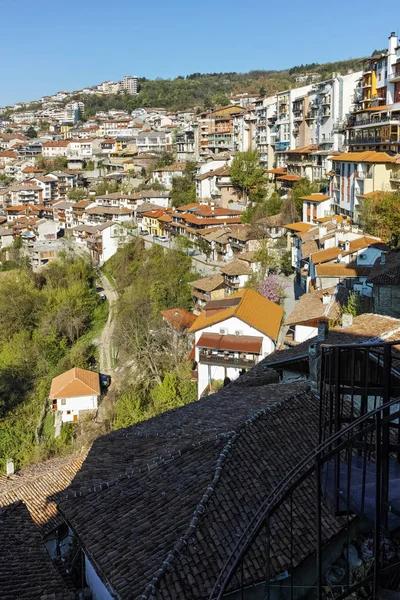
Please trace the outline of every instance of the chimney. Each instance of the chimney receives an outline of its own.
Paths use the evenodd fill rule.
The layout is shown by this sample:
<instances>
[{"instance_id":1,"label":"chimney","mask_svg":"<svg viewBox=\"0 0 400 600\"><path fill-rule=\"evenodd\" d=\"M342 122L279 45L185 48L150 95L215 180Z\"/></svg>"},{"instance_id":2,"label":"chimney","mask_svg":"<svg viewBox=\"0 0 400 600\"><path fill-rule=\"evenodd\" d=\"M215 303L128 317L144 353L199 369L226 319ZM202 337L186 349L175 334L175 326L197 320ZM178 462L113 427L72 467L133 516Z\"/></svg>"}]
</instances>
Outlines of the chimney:
<instances>
[{"instance_id":1,"label":"chimney","mask_svg":"<svg viewBox=\"0 0 400 600\"><path fill-rule=\"evenodd\" d=\"M346 240L345 243L344 248L346 252L350 251L350 241Z\"/></svg>"},{"instance_id":2,"label":"chimney","mask_svg":"<svg viewBox=\"0 0 400 600\"><path fill-rule=\"evenodd\" d=\"M11 458L7 458L9 459L6 459L6 475L9 476L13 475L15 471L14 468L14 463L12 459Z\"/></svg>"},{"instance_id":3,"label":"chimney","mask_svg":"<svg viewBox=\"0 0 400 600\"><path fill-rule=\"evenodd\" d=\"M322 321L318 323L318 331L317 340L319 341L323 341L326 339L328 331L328 324L326 321Z\"/></svg>"},{"instance_id":4,"label":"chimney","mask_svg":"<svg viewBox=\"0 0 400 600\"><path fill-rule=\"evenodd\" d=\"M343 313L342 318L342 329L346 329L352 326L353 324L353 315L348 313Z\"/></svg>"},{"instance_id":5,"label":"chimney","mask_svg":"<svg viewBox=\"0 0 400 600\"><path fill-rule=\"evenodd\" d=\"M320 238L324 237L327 233L327 227L324 225L320 225L319 228L319 238Z\"/></svg>"},{"instance_id":6,"label":"chimney","mask_svg":"<svg viewBox=\"0 0 400 600\"><path fill-rule=\"evenodd\" d=\"M330 293L324 293L322 297L322 302L324 305L328 305L330 303L331 297Z\"/></svg>"},{"instance_id":7,"label":"chimney","mask_svg":"<svg viewBox=\"0 0 400 600\"><path fill-rule=\"evenodd\" d=\"M319 397L320 393L321 363L321 352L320 343L317 343L310 344L308 349L309 363L309 367L311 390L315 395L315 396Z\"/></svg>"}]
</instances>

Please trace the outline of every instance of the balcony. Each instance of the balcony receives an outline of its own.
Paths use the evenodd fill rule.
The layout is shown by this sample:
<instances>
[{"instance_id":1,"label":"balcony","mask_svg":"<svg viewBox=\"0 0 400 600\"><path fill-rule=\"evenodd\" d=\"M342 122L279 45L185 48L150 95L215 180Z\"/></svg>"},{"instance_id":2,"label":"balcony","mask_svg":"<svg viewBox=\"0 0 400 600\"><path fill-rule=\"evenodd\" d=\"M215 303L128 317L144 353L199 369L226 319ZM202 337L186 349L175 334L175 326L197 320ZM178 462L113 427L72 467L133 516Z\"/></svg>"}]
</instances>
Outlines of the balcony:
<instances>
[{"instance_id":1,"label":"balcony","mask_svg":"<svg viewBox=\"0 0 400 600\"><path fill-rule=\"evenodd\" d=\"M290 142L288 141L286 142L277 142L275 145L275 151L278 152L284 152L288 150L290 146Z\"/></svg>"},{"instance_id":2,"label":"balcony","mask_svg":"<svg viewBox=\"0 0 400 600\"><path fill-rule=\"evenodd\" d=\"M396 138L390 138L379 136L373 136L365 137L359 136L361 137L356 137L349 140L349 145L357 145L386 144L390 145L391 144L399 144L400 142L399 138L396 135Z\"/></svg>"},{"instance_id":3,"label":"balcony","mask_svg":"<svg viewBox=\"0 0 400 600\"><path fill-rule=\"evenodd\" d=\"M398 185L400 185L400 173L392 173L390 176L390 181L395 184Z\"/></svg>"},{"instance_id":4,"label":"balcony","mask_svg":"<svg viewBox=\"0 0 400 600\"><path fill-rule=\"evenodd\" d=\"M235 357L234 353L226 351L222 353L220 352L214 353L210 350L211 351L200 351L199 356L199 362L201 363L213 365L217 366L221 366L237 368L249 368L255 366L257 362L255 358L256 355L249 355L242 353L240 353L244 356ZM252 356L252 358L247 358L247 356Z\"/></svg>"},{"instance_id":5,"label":"balcony","mask_svg":"<svg viewBox=\"0 0 400 600\"><path fill-rule=\"evenodd\" d=\"M389 74L388 79L388 81L392 83L400 81L400 69L398 66L394 71L393 73Z\"/></svg>"},{"instance_id":6,"label":"balcony","mask_svg":"<svg viewBox=\"0 0 400 600\"><path fill-rule=\"evenodd\" d=\"M348 124L352 127L358 127L373 126L379 124L390 124L391 122L396 123L400 123L400 114L396 114L394 115L389 115L375 116L371 118L356 120L353 118L349 119Z\"/></svg>"}]
</instances>

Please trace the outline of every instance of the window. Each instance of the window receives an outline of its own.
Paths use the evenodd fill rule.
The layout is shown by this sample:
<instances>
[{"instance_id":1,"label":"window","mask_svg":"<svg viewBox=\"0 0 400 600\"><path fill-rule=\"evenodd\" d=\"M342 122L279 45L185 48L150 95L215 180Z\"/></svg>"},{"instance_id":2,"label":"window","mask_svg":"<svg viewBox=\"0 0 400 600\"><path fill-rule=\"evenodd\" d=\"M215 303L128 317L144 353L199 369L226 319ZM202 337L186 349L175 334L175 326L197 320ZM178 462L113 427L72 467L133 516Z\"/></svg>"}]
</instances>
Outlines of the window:
<instances>
[{"instance_id":1,"label":"window","mask_svg":"<svg viewBox=\"0 0 400 600\"><path fill-rule=\"evenodd\" d=\"M71 410L67 410L67 415L70 415L71 414Z\"/></svg>"},{"instance_id":2,"label":"window","mask_svg":"<svg viewBox=\"0 0 400 600\"><path fill-rule=\"evenodd\" d=\"M66 405L66 399L61 399L61 405Z\"/></svg>"}]
</instances>

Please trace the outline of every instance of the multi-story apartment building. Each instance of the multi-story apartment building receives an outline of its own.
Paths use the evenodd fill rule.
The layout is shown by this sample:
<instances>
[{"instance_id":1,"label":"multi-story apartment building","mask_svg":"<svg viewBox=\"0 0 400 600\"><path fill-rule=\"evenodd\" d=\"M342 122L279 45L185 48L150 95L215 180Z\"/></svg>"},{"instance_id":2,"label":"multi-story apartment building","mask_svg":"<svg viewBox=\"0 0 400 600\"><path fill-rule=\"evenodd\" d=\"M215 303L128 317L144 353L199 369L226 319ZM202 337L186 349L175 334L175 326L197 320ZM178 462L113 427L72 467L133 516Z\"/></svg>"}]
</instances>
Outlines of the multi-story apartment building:
<instances>
[{"instance_id":1,"label":"multi-story apartment building","mask_svg":"<svg viewBox=\"0 0 400 600\"><path fill-rule=\"evenodd\" d=\"M336 75L329 80L278 94L277 99L279 105L276 126L277 131L275 148L277 168L288 167L289 172L304 177L308 177L312 180L326 178L326 173L331 170L330 156L344 149L345 137L344 122L349 113L350 107L354 98L354 90L360 77L361 72L344 75Z\"/></svg>"},{"instance_id":2,"label":"multi-story apartment building","mask_svg":"<svg viewBox=\"0 0 400 600\"><path fill-rule=\"evenodd\" d=\"M113 136L131 137L134 132L133 126L133 122L131 118L125 118L123 119L107 119L102 122L99 127L99 135L103 137L108 136Z\"/></svg>"},{"instance_id":3,"label":"multi-story apartment building","mask_svg":"<svg viewBox=\"0 0 400 600\"><path fill-rule=\"evenodd\" d=\"M234 116L239 114L244 110L240 107L231 105L201 114L197 121L197 131L198 151L200 159L205 159L210 155L234 151L233 120Z\"/></svg>"},{"instance_id":4,"label":"multi-story apartment building","mask_svg":"<svg viewBox=\"0 0 400 600\"><path fill-rule=\"evenodd\" d=\"M243 152L255 149L256 143L256 129L257 131L256 123L257 117L253 106L244 109L233 117L233 147L235 152Z\"/></svg>"},{"instance_id":5,"label":"multi-story apartment building","mask_svg":"<svg viewBox=\"0 0 400 600\"><path fill-rule=\"evenodd\" d=\"M111 94L115 94L119 92L120 88L120 82L106 81L97 86L98 90L107 95Z\"/></svg>"},{"instance_id":6,"label":"multi-story apartment building","mask_svg":"<svg viewBox=\"0 0 400 600\"><path fill-rule=\"evenodd\" d=\"M364 197L368 194L373 194L377 192L394 191L400 188L400 168L396 156L392 156L384 152L368 151L361 152L351 152L332 157L333 167L333 173L330 184L330 193L332 200L332 209L336 214L349 216L356 224L360 221L360 206Z\"/></svg>"},{"instance_id":7,"label":"multi-story apartment building","mask_svg":"<svg viewBox=\"0 0 400 600\"><path fill-rule=\"evenodd\" d=\"M399 152L400 146L400 46L398 37L393 31L389 38L388 49L385 53L369 58L355 91L352 113L347 122L347 142L350 150L370 150Z\"/></svg>"},{"instance_id":8,"label":"multi-story apartment building","mask_svg":"<svg viewBox=\"0 0 400 600\"><path fill-rule=\"evenodd\" d=\"M268 168L273 167L274 157L274 144L277 131L276 125L277 109L277 105L276 96L258 99L255 104L256 126L256 130L255 139L256 147L259 153L261 162Z\"/></svg>"},{"instance_id":9,"label":"multi-story apartment building","mask_svg":"<svg viewBox=\"0 0 400 600\"><path fill-rule=\"evenodd\" d=\"M124 76L121 82L120 83L120 88L121 90L126 92L131 95L136 95L138 92L138 77L136 76Z\"/></svg>"},{"instance_id":10,"label":"multi-story apartment building","mask_svg":"<svg viewBox=\"0 0 400 600\"><path fill-rule=\"evenodd\" d=\"M190 162L188 161L196 162L198 159L198 145L196 142L196 138L195 131L191 125L188 128L178 132L175 139L175 145L177 157L177 162Z\"/></svg>"}]
</instances>

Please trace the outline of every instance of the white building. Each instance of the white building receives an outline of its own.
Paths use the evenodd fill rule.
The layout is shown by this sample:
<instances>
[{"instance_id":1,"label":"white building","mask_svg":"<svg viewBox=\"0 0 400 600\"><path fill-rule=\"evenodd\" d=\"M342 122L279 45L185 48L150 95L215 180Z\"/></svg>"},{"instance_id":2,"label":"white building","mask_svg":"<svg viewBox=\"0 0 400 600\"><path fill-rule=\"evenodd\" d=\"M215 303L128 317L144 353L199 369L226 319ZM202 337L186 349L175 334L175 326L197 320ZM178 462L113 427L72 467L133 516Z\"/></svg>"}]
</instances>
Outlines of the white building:
<instances>
[{"instance_id":1,"label":"white building","mask_svg":"<svg viewBox=\"0 0 400 600\"><path fill-rule=\"evenodd\" d=\"M78 368L74 368L52 379L51 387L49 397L53 411L57 411L61 412L61 418L63 423L70 422L77 422L84 412L97 410L100 393L100 377L98 373Z\"/></svg>"},{"instance_id":2,"label":"white building","mask_svg":"<svg viewBox=\"0 0 400 600\"><path fill-rule=\"evenodd\" d=\"M136 95L138 92L138 77L136 76L124 76L121 82L120 83L120 88L122 91L126 91L128 94L132 95Z\"/></svg>"},{"instance_id":3,"label":"white building","mask_svg":"<svg viewBox=\"0 0 400 600\"><path fill-rule=\"evenodd\" d=\"M195 360L198 372L198 398L210 390L213 381L224 381L227 377L231 380L236 379L240 374L253 366L274 351L280 328L283 312L281 307L248 288L229 297L207 303L204 310L192 325L189 331L195 334Z\"/></svg>"},{"instance_id":4,"label":"white building","mask_svg":"<svg viewBox=\"0 0 400 600\"><path fill-rule=\"evenodd\" d=\"M87 234L86 244L91 253L92 258L94 262L101 266L116 253L118 249L128 241L129 237L129 233L127 229L117 223L111 222L107 222L91 227Z\"/></svg>"}]
</instances>

